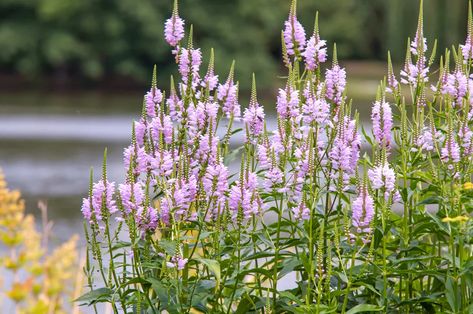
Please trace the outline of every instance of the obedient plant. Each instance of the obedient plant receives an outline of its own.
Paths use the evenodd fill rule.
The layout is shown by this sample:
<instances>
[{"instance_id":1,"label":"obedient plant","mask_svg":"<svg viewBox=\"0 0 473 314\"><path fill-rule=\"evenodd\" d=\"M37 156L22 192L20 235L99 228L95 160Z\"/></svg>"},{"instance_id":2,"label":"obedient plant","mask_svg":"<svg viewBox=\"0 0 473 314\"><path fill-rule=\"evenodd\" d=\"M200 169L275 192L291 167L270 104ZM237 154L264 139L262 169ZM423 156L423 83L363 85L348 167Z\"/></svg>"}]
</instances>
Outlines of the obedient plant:
<instances>
[{"instance_id":1,"label":"obedient plant","mask_svg":"<svg viewBox=\"0 0 473 314\"><path fill-rule=\"evenodd\" d=\"M186 46L183 42L185 22L178 16L177 1L171 17L165 24L165 38L172 48L180 75L178 81L171 77L170 92L159 89L154 69L151 88L144 98L141 118L133 123L131 145L124 150L125 181L118 185L108 181L105 160L101 180L90 185L89 197L83 200L89 255L86 271L91 291L79 298L80 302L91 305L101 302L109 303L115 312L131 313L346 313L372 312L397 313L464 313L472 311L473 266L470 213L473 209L472 159L473 145L473 81L471 77L473 24L470 5L466 43L445 52L437 66L434 50L423 36L422 5L414 41L409 41L405 64L399 75L395 72L388 54L387 76L381 83L372 108L371 124L361 121L346 93L346 70L338 63L335 45L332 60L328 62L326 41L321 39L317 19L310 39L297 17L294 0L282 33L282 58L288 73L275 98L276 117L267 116L257 96L256 80L254 75L250 103L241 111L233 63L226 79L219 78L214 71L214 55L212 50L206 73L202 68L202 51L194 46L191 26Z\"/></svg>"}]
</instances>

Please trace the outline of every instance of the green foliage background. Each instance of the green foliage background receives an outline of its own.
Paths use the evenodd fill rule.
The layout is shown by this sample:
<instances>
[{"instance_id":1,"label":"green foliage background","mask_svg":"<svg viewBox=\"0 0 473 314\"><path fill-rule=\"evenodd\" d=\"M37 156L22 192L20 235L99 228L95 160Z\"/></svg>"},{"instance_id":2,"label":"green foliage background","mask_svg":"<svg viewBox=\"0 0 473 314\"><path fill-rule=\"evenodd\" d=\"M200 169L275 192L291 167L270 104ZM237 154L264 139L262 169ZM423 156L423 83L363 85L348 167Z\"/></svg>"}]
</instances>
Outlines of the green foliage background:
<instances>
[{"instance_id":1,"label":"green foliage background","mask_svg":"<svg viewBox=\"0 0 473 314\"><path fill-rule=\"evenodd\" d=\"M19 73L28 77L54 76L60 78L78 78L84 81L100 81L112 77L131 77L139 82L148 78L152 64L158 64L160 79L166 80L172 68L172 55L163 38L163 23L171 13L172 0L0 0L0 71L8 73ZM186 21L186 26L194 25L196 44L203 49L204 55L208 54L211 46L216 49L216 61L217 71L222 74L226 73L232 59L237 60L237 76L244 90L252 72L257 73L260 88L272 86L274 77L279 71L280 32L289 9L290 0L180 0L181 15ZM394 60L402 61L405 48L405 38L414 34L419 1L409 0L299 0L298 13L308 33L311 33L316 10L320 11L320 25L322 37L332 42L337 42L339 55L344 59L385 59L388 48L392 51ZM449 47L453 42L462 42L465 33L467 0L425 0L426 33L439 35L439 48Z\"/></svg>"}]
</instances>

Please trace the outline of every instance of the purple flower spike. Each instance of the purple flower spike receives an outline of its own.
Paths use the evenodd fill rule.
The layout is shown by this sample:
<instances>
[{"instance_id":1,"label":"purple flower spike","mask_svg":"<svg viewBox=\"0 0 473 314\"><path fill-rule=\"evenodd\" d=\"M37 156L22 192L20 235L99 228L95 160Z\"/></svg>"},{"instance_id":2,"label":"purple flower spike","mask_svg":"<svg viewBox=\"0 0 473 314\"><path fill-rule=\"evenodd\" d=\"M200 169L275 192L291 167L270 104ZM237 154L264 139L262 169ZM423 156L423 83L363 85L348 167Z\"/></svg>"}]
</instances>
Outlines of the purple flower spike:
<instances>
[{"instance_id":1,"label":"purple flower spike","mask_svg":"<svg viewBox=\"0 0 473 314\"><path fill-rule=\"evenodd\" d=\"M252 94L249 107L245 109L244 115L243 119L247 128L249 137L251 137L248 140L253 143L255 143L257 137L263 133L264 121L264 116L265 116L263 107L260 106L257 100L256 91L256 87L255 78L253 74Z\"/></svg>"},{"instance_id":2,"label":"purple flower spike","mask_svg":"<svg viewBox=\"0 0 473 314\"><path fill-rule=\"evenodd\" d=\"M82 211L85 219L87 219L90 223L94 223L94 219L98 222L103 221L103 211L107 211L110 215L118 211L113 195L115 191L115 183L101 180L94 184L92 190L92 194L89 199L83 198Z\"/></svg>"},{"instance_id":3,"label":"purple flower spike","mask_svg":"<svg viewBox=\"0 0 473 314\"><path fill-rule=\"evenodd\" d=\"M461 106L462 104L463 98L467 95L468 91L468 77L459 70L458 70L453 74L447 74L446 79L443 85L441 90L442 94L451 96L454 101L453 105Z\"/></svg>"},{"instance_id":4,"label":"purple flower spike","mask_svg":"<svg viewBox=\"0 0 473 314\"><path fill-rule=\"evenodd\" d=\"M307 69L313 71L320 66L320 64L325 62L327 59L327 54L326 41L320 39L318 27L318 14L317 12L314 30L313 34L308 41L306 49L303 54L305 61Z\"/></svg>"},{"instance_id":5,"label":"purple flower spike","mask_svg":"<svg viewBox=\"0 0 473 314\"><path fill-rule=\"evenodd\" d=\"M300 220L306 220L310 219L310 209L308 208L307 207L304 202L300 202L300 204L292 209L293 214L295 219Z\"/></svg>"},{"instance_id":6,"label":"purple flower spike","mask_svg":"<svg viewBox=\"0 0 473 314\"><path fill-rule=\"evenodd\" d=\"M460 154L460 148L451 131L450 131L446 140L444 146L441 150L441 160L448 163L457 163L459 162L461 157ZM453 169L453 165L449 165L449 169Z\"/></svg>"},{"instance_id":7,"label":"purple flower spike","mask_svg":"<svg viewBox=\"0 0 473 314\"><path fill-rule=\"evenodd\" d=\"M296 117L300 114L299 109L299 92L291 87L288 87L284 90L279 88L279 94L277 98L277 111L279 115L282 119L286 119L292 117Z\"/></svg>"},{"instance_id":8,"label":"purple flower spike","mask_svg":"<svg viewBox=\"0 0 473 314\"><path fill-rule=\"evenodd\" d=\"M373 125L373 131L376 142L381 146L389 149L391 146L391 129L393 124L392 117L392 113L391 108L388 102L383 99L382 101L376 101L373 106L372 111L371 117Z\"/></svg>"},{"instance_id":9,"label":"purple flower spike","mask_svg":"<svg viewBox=\"0 0 473 314\"><path fill-rule=\"evenodd\" d=\"M293 1L288 19L285 23L285 27L283 35L284 35L284 39L288 55L292 56L297 54L295 52L303 53L306 42L306 34L304 29L300 22L297 20L296 13L296 1Z\"/></svg>"},{"instance_id":10,"label":"purple flower spike","mask_svg":"<svg viewBox=\"0 0 473 314\"><path fill-rule=\"evenodd\" d=\"M357 229L357 232L370 232L370 224L374 216L374 202L373 198L369 195L367 187L364 185L358 195L358 196L352 204L352 222L353 226Z\"/></svg>"},{"instance_id":11,"label":"purple flower spike","mask_svg":"<svg viewBox=\"0 0 473 314\"><path fill-rule=\"evenodd\" d=\"M307 44L306 50L304 51L303 55L305 59L307 69L313 71L318 68L320 64L325 62L327 59L327 55L326 40L320 40L317 35L313 35L309 40Z\"/></svg>"},{"instance_id":12,"label":"purple flower spike","mask_svg":"<svg viewBox=\"0 0 473 314\"><path fill-rule=\"evenodd\" d=\"M346 83L346 73L345 69L340 67L336 62L331 69L327 69L326 74L326 97L333 102L339 106L342 102L342 95L345 89Z\"/></svg>"},{"instance_id":13,"label":"purple flower spike","mask_svg":"<svg viewBox=\"0 0 473 314\"><path fill-rule=\"evenodd\" d=\"M196 49L191 49L193 48L188 49L182 48L179 60L179 71L182 77L184 82L186 83L190 74L192 77L192 82L193 86L198 84L198 82L200 79L199 72L200 66L202 62L202 56L200 48Z\"/></svg>"},{"instance_id":14,"label":"purple flower spike","mask_svg":"<svg viewBox=\"0 0 473 314\"><path fill-rule=\"evenodd\" d=\"M385 199L388 199L391 194L395 189L396 177L394 170L387 164L383 165L380 165L368 171L368 175L372 184L373 189L377 190L384 188L385 192Z\"/></svg>"},{"instance_id":15,"label":"purple flower spike","mask_svg":"<svg viewBox=\"0 0 473 314\"><path fill-rule=\"evenodd\" d=\"M146 99L146 108L148 117L152 118L157 116L158 114L160 105L163 99L163 97L162 93L158 88L154 87L152 87L150 91L149 90L145 97Z\"/></svg>"},{"instance_id":16,"label":"purple flower spike","mask_svg":"<svg viewBox=\"0 0 473 314\"><path fill-rule=\"evenodd\" d=\"M171 17L165 23L165 39L172 47L176 47L181 40L183 39L184 35L184 20L178 16L178 9L177 2L175 0L173 13Z\"/></svg>"},{"instance_id":17,"label":"purple flower spike","mask_svg":"<svg viewBox=\"0 0 473 314\"><path fill-rule=\"evenodd\" d=\"M118 187L123 207L125 211L125 214L129 214L132 212L136 212L137 210L142 204L145 198L144 190L144 186L143 182L139 181L133 184L126 183L128 184L120 184Z\"/></svg>"},{"instance_id":18,"label":"purple flower spike","mask_svg":"<svg viewBox=\"0 0 473 314\"><path fill-rule=\"evenodd\" d=\"M261 200L257 192L257 177L255 173L249 171L247 178L244 178L244 182L238 181L237 180L230 190L229 199L229 206L230 210L232 210L234 218L236 218L240 209L241 209L244 219L249 219L254 215L258 214L259 210L261 207Z\"/></svg>"}]
</instances>

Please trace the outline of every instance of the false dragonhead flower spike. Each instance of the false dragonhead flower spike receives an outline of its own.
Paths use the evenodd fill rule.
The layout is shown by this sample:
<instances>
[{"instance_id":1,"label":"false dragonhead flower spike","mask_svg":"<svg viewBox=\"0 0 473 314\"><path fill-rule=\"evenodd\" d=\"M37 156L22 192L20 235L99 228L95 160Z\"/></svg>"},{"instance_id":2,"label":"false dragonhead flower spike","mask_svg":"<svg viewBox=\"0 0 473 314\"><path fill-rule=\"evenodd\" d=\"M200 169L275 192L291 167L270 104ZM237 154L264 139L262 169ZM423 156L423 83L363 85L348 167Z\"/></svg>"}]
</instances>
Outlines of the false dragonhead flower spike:
<instances>
[{"instance_id":1,"label":"false dragonhead flower spike","mask_svg":"<svg viewBox=\"0 0 473 314\"><path fill-rule=\"evenodd\" d=\"M170 91L170 96L167 100L167 105L169 110L169 114L173 122L181 123L182 115L184 111L184 105L182 99L180 99L178 95L176 90L173 76L171 76Z\"/></svg>"},{"instance_id":2,"label":"false dragonhead flower spike","mask_svg":"<svg viewBox=\"0 0 473 314\"><path fill-rule=\"evenodd\" d=\"M394 73L392 64L390 52L388 50L388 67L387 82L386 91L393 94L397 94L398 92L399 82L398 82Z\"/></svg>"},{"instance_id":3,"label":"false dragonhead flower spike","mask_svg":"<svg viewBox=\"0 0 473 314\"><path fill-rule=\"evenodd\" d=\"M178 1L176 0L174 2L174 7L172 15L165 23L165 39L171 47L176 47L179 43L184 37L184 20L178 16ZM177 50L174 50L173 53L177 53Z\"/></svg>"},{"instance_id":4,"label":"false dragonhead flower spike","mask_svg":"<svg viewBox=\"0 0 473 314\"><path fill-rule=\"evenodd\" d=\"M146 107L146 111L149 118L152 118L157 116L158 114L160 105L163 99L163 95L160 89L157 88L157 72L156 65L154 65L153 72L151 89L149 90L145 96Z\"/></svg>"},{"instance_id":5,"label":"false dragonhead flower spike","mask_svg":"<svg viewBox=\"0 0 473 314\"><path fill-rule=\"evenodd\" d=\"M188 48L183 48L180 50L179 63L179 72L183 79L184 84L188 84L191 77L191 79L192 88L193 87L197 86L200 79L199 72L200 66L202 62L202 54L200 48L194 49L193 46L193 26L191 25L189 36L188 44Z\"/></svg>"},{"instance_id":6,"label":"false dragonhead flower spike","mask_svg":"<svg viewBox=\"0 0 473 314\"><path fill-rule=\"evenodd\" d=\"M201 84L203 88L208 88L210 92L211 91L212 91L217 87L218 83L218 75L215 75L214 68L214 51L212 47L211 51L208 69L206 74Z\"/></svg>"},{"instance_id":7,"label":"false dragonhead flower spike","mask_svg":"<svg viewBox=\"0 0 473 314\"><path fill-rule=\"evenodd\" d=\"M380 100L376 101L373 105L371 117L373 126L373 131L376 142L382 147L386 147L388 150L391 146L391 129L393 125L391 105L383 98Z\"/></svg>"},{"instance_id":8,"label":"false dragonhead flower spike","mask_svg":"<svg viewBox=\"0 0 473 314\"><path fill-rule=\"evenodd\" d=\"M421 0L420 3L418 22L418 24L414 40L411 43L410 50L412 54L418 56L419 58L424 57L425 53L427 49L427 40L424 36L423 31L423 0Z\"/></svg>"},{"instance_id":9,"label":"false dragonhead flower spike","mask_svg":"<svg viewBox=\"0 0 473 314\"><path fill-rule=\"evenodd\" d=\"M84 198L82 206L82 212L84 216L91 224L98 223L104 220L104 216L107 217L112 214L118 211L115 201L113 197L115 190L115 183L101 180L93 184L90 195L88 199Z\"/></svg>"},{"instance_id":10,"label":"false dragonhead flower spike","mask_svg":"<svg viewBox=\"0 0 473 314\"><path fill-rule=\"evenodd\" d=\"M454 100L453 105L460 106L462 105L463 99L468 93L468 86L469 82L468 78L462 71L462 70L457 67L455 73L446 74L446 79L443 85L441 90L442 94L451 96L450 97Z\"/></svg>"},{"instance_id":11,"label":"false dragonhead flower spike","mask_svg":"<svg viewBox=\"0 0 473 314\"><path fill-rule=\"evenodd\" d=\"M384 191L385 199L386 200L390 199L389 198L395 190L396 182L396 175L393 169L389 165L385 157L384 157L384 161L377 166L372 169L368 170L368 175L374 190L378 190L382 189ZM384 156L386 155L384 152Z\"/></svg>"},{"instance_id":12,"label":"false dragonhead flower spike","mask_svg":"<svg viewBox=\"0 0 473 314\"><path fill-rule=\"evenodd\" d=\"M245 109L244 115L243 119L247 128L247 140L256 145L256 139L262 134L264 125L264 109L260 105L257 100L256 84L255 75L253 74L252 90L250 103L248 108Z\"/></svg>"},{"instance_id":13,"label":"false dragonhead flower spike","mask_svg":"<svg viewBox=\"0 0 473 314\"><path fill-rule=\"evenodd\" d=\"M445 141L444 146L441 150L441 160L448 164L448 169L453 170L454 166L453 164L458 163L460 160L461 156L460 152L460 148L455 138L455 136L452 127L452 123L453 122L449 121L449 127L447 137Z\"/></svg>"},{"instance_id":14,"label":"false dragonhead flower spike","mask_svg":"<svg viewBox=\"0 0 473 314\"><path fill-rule=\"evenodd\" d=\"M238 84L234 84L234 69L235 61L233 61L231 66L227 80L224 84L220 84L217 89L217 99L223 103L222 108L223 112L228 119L232 117L237 119L240 118L241 113L240 110L240 106L238 102Z\"/></svg>"},{"instance_id":15,"label":"false dragonhead flower spike","mask_svg":"<svg viewBox=\"0 0 473 314\"><path fill-rule=\"evenodd\" d=\"M346 70L338 65L337 56L336 45L334 45L334 52L333 63L332 68L326 70L326 79L325 83L326 91L326 97L337 105L341 105L342 101L343 101L342 96L346 86Z\"/></svg>"},{"instance_id":16,"label":"false dragonhead flower spike","mask_svg":"<svg viewBox=\"0 0 473 314\"><path fill-rule=\"evenodd\" d=\"M359 190L357 198L353 201L352 206L352 224L355 228L358 233L364 232L368 234L371 230L370 225L372 220L374 216L374 201L369 193L367 185L366 178L365 178L360 190Z\"/></svg>"},{"instance_id":17,"label":"false dragonhead flower spike","mask_svg":"<svg viewBox=\"0 0 473 314\"><path fill-rule=\"evenodd\" d=\"M467 36L464 45L460 45L462 52L463 58L466 62L471 59L473 58L473 24L472 9L471 0L469 1L468 12L468 13Z\"/></svg>"},{"instance_id":18,"label":"false dragonhead flower spike","mask_svg":"<svg viewBox=\"0 0 473 314\"><path fill-rule=\"evenodd\" d=\"M119 184L118 188L124 212L127 215L133 212L136 212L137 210L142 204L145 199L144 186L143 181L139 181L133 182L123 184Z\"/></svg>"},{"instance_id":19,"label":"false dragonhead flower spike","mask_svg":"<svg viewBox=\"0 0 473 314\"><path fill-rule=\"evenodd\" d=\"M318 25L318 13L317 11L315 21L314 32L308 41L306 49L303 53L303 56L305 60L307 69L313 71L318 68L320 64L325 62L327 59L327 54L326 41L320 39Z\"/></svg>"},{"instance_id":20,"label":"false dragonhead flower spike","mask_svg":"<svg viewBox=\"0 0 473 314\"><path fill-rule=\"evenodd\" d=\"M287 119L291 117L297 117L299 114L299 94L298 90L293 88L289 81L288 82L285 89L279 89L277 100L277 111L279 116L283 119Z\"/></svg>"},{"instance_id":21,"label":"false dragonhead flower spike","mask_svg":"<svg viewBox=\"0 0 473 314\"><path fill-rule=\"evenodd\" d=\"M306 43L306 34L304 29L300 22L297 20L296 11L297 1L293 0L292 2L290 11L288 19L285 23L284 40L288 56L297 56L304 51Z\"/></svg>"}]
</instances>

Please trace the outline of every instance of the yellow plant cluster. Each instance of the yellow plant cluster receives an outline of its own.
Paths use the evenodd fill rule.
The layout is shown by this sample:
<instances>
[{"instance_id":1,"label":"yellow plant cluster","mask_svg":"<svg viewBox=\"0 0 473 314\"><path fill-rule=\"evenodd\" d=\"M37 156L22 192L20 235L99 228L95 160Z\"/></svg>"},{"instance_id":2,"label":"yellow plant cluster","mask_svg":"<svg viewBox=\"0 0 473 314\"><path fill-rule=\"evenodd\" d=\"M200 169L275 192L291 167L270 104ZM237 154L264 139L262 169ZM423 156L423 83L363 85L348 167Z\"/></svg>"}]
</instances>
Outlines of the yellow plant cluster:
<instances>
[{"instance_id":1,"label":"yellow plant cluster","mask_svg":"<svg viewBox=\"0 0 473 314\"><path fill-rule=\"evenodd\" d=\"M12 278L8 282L0 283L0 300L7 298L14 304L16 313L35 314L64 313L78 313L78 309L71 306L71 301L81 294L82 279L79 262L79 255L77 251L77 236L72 237L69 241L57 247L53 252L48 252L47 243L47 232L39 233L36 228L34 217L25 213L25 206L19 191L9 191L3 174L0 170L0 277Z\"/></svg>"}]
</instances>

